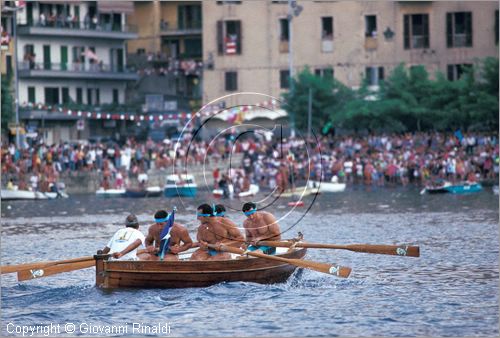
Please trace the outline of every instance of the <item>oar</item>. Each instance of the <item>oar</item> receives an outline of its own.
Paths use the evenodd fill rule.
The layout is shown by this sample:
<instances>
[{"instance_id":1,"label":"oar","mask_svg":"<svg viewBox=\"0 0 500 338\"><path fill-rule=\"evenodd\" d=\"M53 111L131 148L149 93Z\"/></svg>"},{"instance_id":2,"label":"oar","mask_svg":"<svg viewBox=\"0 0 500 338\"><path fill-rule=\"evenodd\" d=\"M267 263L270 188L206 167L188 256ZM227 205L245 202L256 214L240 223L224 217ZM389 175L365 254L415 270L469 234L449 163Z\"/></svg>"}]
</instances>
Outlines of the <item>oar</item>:
<instances>
[{"instance_id":1,"label":"oar","mask_svg":"<svg viewBox=\"0 0 500 338\"><path fill-rule=\"evenodd\" d=\"M45 277L56 274L61 273L87 268L95 266L95 261L93 258L92 261L85 261L70 263L66 263L60 264L44 267L37 269L33 269L18 271L17 275L18 281L22 281L40 278Z\"/></svg>"},{"instance_id":2,"label":"oar","mask_svg":"<svg viewBox=\"0 0 500 338\"><path fill-rule=\"evenodd\" d=\"M342 266L310 261L299 259L289 259L281 257L269 255L257 252L253 252L245 251L241 249L224 245L217 245L207 244L208 247L214 250L223 251L241 255L245 254L247 255L286 263L300 267L313 270L324 273L334 275L339 277L346 278L350 275L351 268Z\"/></svg>"},{"instance_id":3,"label":"oar","mask_svg":"<svg viewBox=\"0 0 500 338\"><path fill-rule=\"evenodd\" d=\"M316 243L298 242L297 243L282 241L259 241L257 245L276 247L291 247L291 246L307 248L332 249L337 249L348 250L356 252L372 253L377 254L393 255L413 257L419 257L419 246L387 245L357 244L345 245L321 244Z\"/></svg>"},{"instance_id":4,"label":"oar","mask_svg":"<svg viewBox=\"0 0 500 338\"><path fill-rule=\"evenodd\" d=\"M94 261L94 258L91 256L85 256L87 257L82 257L71 259L55 261L47 261L43 262L31 263L12 265L6 265L0 267L1 274L18 272L19 271L44 268L50 266L61 264L77 262L88 261Z\"/></svg>"}]
</instances>

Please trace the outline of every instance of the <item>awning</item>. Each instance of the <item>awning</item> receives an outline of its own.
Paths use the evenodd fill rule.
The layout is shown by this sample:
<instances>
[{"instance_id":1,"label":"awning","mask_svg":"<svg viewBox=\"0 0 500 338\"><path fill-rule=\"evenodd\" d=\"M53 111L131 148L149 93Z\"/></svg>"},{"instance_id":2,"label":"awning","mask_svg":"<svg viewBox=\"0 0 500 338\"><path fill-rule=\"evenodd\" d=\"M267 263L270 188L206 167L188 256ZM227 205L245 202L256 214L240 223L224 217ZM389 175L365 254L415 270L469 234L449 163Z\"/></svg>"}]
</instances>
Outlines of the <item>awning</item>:
<instances>
[{"instance_id":1,"label":"awning","mask_svg":"<svg viewBox=\"0 0 500 338\"><path fill-rule=\"evenodd\" d=\"M98 6L98 12L101 13L119 13L132 14L134 11L134 2L132 1L99 1L97 2Z\"/></svg>"},{"instance_id":2,"label":"awning","mask_svg":"<svg viewBox=\"0 0 500 338\"><path fill-rule=\"evenodd\" d=\"M271 120L275 120L281 118L287 117L288 116L286 111L282 109L271 110L265 109L250 109L252 110L241 112L243 113L242 118L245 121L250 121L259 118L266 118ZM227 109L218 114L213 115L213 119L218 119L226 121L231 120L231 118L235 113L230 111L232 109Z\"/></svg>"},{"instance_id":3,"label":"awning","mask_svg":"<svg viewBox=\"0 0 500 338\"><path fill-rule=\"evenodd\" d=\"M16 127L9 127L10 134L12 135L16 135ZM19 131L20 135L25 135L26 133L25 129L23 127L19 127Z\"/></svg>"}]
</instances>

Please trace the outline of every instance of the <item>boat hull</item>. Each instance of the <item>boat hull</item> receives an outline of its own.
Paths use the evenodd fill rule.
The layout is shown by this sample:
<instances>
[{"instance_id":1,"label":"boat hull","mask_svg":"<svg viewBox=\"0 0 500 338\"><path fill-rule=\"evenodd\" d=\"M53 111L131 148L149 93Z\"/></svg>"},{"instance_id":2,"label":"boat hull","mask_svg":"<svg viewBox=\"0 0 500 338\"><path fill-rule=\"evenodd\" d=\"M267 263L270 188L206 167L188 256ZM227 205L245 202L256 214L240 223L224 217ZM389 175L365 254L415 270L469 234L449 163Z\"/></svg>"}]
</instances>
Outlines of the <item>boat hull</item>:
<instances>
[{"instance_id":1,"label":"boat hull","mask_svg":"<svg viewBox=\"0 0 500 338\"><path fill-rule=\"evenodd\" d=\"M38 192L23 190L13 190L1 189L1 200L5 201L10 200L43 200L61 198L68 198L69 196L64 192L60 192L59 195L54 192Z\"/></svg>"},{"instance_id":2,"label":"boat hull","mask_svg":"<svg viewBox=\"0 0 500 338\"><path fill-rule=\"evenodd\" d=\"M96 286L102 288L179 288L204 287L223 282L235 282L239 281L266 284L285 282L297 267L286 263L260 258L253 258L212 261L110 261L99 258L102 256L96 255ZM297 249L291 252L279 255L281 257L299 259L303 258L306 253L306 249Z\"/></svg>"},{"instance_id":3,"label":"boat hull","mask_svg":"<svg viewBox=\"0 0 500 338\"><path fill-rule=\"evenodd\" d=\"M345 183L322 182L317 181L310 181L308 185L309 188L313 188L318 189L320 193L328 193L341 192L345 191L346 187Z\"/></svg>"},{"instance_id":4,"label":"boat hull","mask_svg":"<svg viewBox=\"0 0 500 338\"><path fill-rule=\"evenodd\" d=\"M197 193L197 187L188 187L190 186L178 187L175 186L171 187L165 187L164 192L165 197L195 197Z\"/></svg>"},{"instance_id":5,"label":"boat hull","mask_svg":"<svg viewBox=\"0 0 500 338\"><path fill-rule=\"evenodd\" d=\"M444 193L459 194L464 194L480 192L482 188L481 184L477 183L474 184L454 185L446 185L442 187L427 187L426 186L425 191L430 194L440 194Z\"/></svg>"}]
</instances>

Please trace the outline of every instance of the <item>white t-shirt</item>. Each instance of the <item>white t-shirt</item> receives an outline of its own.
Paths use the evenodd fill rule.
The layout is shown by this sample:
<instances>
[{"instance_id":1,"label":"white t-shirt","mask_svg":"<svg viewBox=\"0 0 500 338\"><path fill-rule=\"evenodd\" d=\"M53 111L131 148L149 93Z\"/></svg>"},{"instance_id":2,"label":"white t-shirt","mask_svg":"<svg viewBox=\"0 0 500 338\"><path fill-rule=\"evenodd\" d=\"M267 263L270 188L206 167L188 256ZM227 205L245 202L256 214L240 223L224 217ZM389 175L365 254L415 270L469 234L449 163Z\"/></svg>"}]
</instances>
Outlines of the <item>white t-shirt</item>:
<instances>
[{"instance_id":1,"label":"white t-shirt","mask_svg":"<svg viewBox=\"0 0 500 338\"><path fill-rule=\"evenodd\" d=\"M130 227L126 227L128 228L123 228L117 231L110 240L107 245L110 249L110 254L124 250L128 246L134 242L138 239L142 240L141 241L141 245L137 248L128 253L117 260L137 260L137 251L140 247L144 248L145 238L141 231Z\"/></svg>"}]
</instances>

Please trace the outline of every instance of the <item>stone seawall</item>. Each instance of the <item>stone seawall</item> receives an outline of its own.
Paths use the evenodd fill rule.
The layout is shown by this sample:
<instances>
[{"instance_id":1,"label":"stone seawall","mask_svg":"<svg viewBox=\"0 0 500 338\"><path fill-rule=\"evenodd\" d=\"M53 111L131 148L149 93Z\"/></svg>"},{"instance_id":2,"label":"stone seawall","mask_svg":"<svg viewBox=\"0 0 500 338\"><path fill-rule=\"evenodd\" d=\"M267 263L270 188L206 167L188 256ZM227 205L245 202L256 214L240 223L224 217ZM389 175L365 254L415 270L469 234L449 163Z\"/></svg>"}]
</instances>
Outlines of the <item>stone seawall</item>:
<instances>
[{"instance_id":1,"label":"stone seawall","mask_svg":"<svg viewBox=\"0 0 500 338\"><path fill-rule=\"evenodd\" d=\"M95 193L99 188L102 177L102 172L71 172L66 174L61 175L60 180L65 183L67 194L80 194ZM231 166L236 168L240 166L242 159L242 154L234 154L230 160L220 161L217 163L211 161L205 165L194 165L188 166L187 172L195 177L195 181L200 188L205 188L205 181L211 187L213 183L212 171L217 166L223 173ZM173 167L161 170L157 169L152 169L147 172L149 180L148 186L160 186L162 189L165 184L166 176L173 173ZM175 172L179 173L183 172L184 168L178 166ZM132 186L137 186L137 182L135 178L131 180Z\"/></svg>"}]
</instances>

